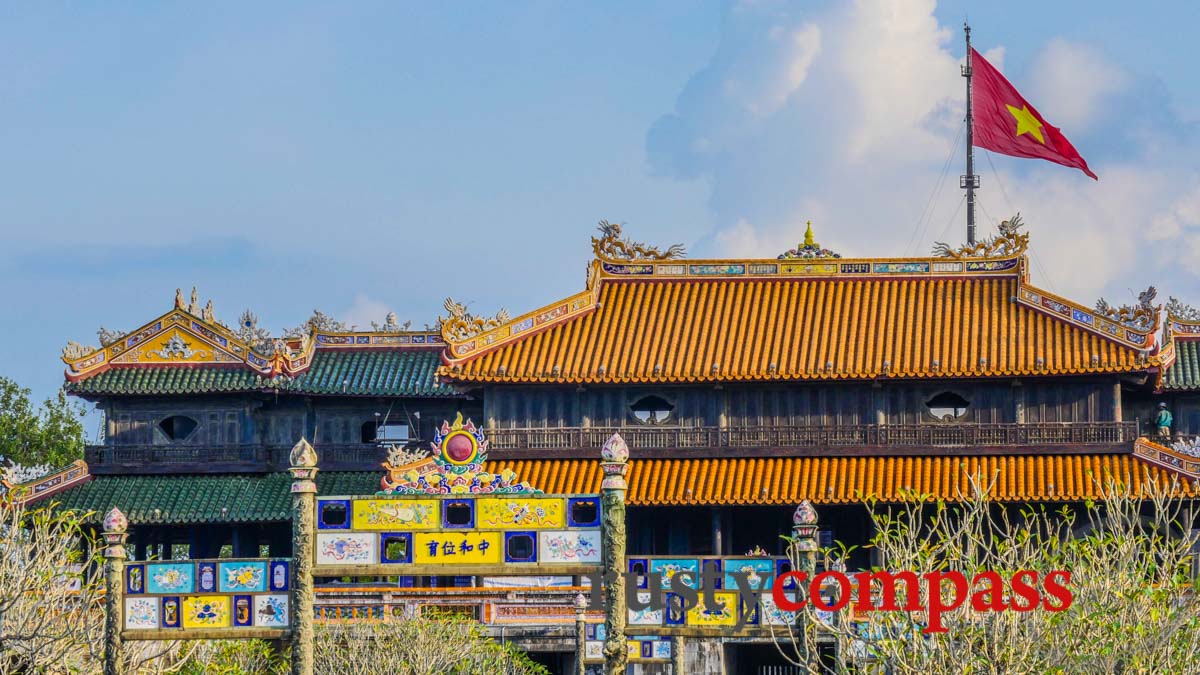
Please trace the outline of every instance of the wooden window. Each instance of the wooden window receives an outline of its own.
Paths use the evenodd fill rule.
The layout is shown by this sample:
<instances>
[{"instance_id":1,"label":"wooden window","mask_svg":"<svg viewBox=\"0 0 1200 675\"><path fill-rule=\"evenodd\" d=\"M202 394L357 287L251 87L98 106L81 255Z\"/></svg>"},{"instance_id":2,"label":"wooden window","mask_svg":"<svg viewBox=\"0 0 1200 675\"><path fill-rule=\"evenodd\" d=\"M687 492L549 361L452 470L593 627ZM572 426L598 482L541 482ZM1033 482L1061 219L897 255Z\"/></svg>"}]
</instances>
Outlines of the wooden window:
<instances>
[{"instance_id":1,"label":"wooden window","mask_svg":"<svg viewBox=\"0 0 1200 675\"><path fill-rule=\"evenodd\" d=\"M654 425L663 425L673 421L672 416L675 406L664 398L656 395L642 396L630 405L630 410L634 418L643 424Z\"/></svg>"},{"instance_id":2,"label":"wooden window","mask_svg":"<svg viewBox=\"0 0 1200 675\"><path fill-rule=\"evenodd\" d=\"M190 417L179 415L174 415L163 419L158 423L158 427L167 439L173 441L181 441L186 440L195 432L199 425L197 421Z\"/></svg>"},{"instance_id":3,"label":"wooden window","mask_svg":"<svg viewBox=\"0 0 1200 675\"><path fill-rule=\"evenodd\" d=\"M925 405L930 415L939 420L945 422L961 420L966 414L971 403L957 393L944 391L925 401Z\"/></svg>"}]
</instances>

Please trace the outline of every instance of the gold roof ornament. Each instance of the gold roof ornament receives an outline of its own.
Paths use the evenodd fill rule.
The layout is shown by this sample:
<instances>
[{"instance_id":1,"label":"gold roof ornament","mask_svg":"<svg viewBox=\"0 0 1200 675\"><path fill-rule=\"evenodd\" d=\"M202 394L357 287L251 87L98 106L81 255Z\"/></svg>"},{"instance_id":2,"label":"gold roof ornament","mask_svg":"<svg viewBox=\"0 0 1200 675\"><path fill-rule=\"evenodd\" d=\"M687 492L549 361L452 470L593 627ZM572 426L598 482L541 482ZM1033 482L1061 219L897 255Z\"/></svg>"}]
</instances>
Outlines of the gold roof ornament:
<instances>
[{"instance_id":1,"label":"gold roof ornament","mask_svg":"<svg viewBox=\"0 0 1200 675\"><path fill-rule=\"evenodd\" d=\"M955 249L942 242L936 242L933 248L933 256L957 259L979 257L983 258L1002 257L1010 257L1024 253L1028 247L1029 234L1018 232L1024 225L1021 216L1018 212L1011 219L1000 222L997 235L974 244L967 244Z\"/></svg>"},{"instance_id":2,"label":"gold roof ornament","mask_svg":"<svg viewBox=\"0 0 1200 675\"><path fill-rule=\"evenodd\" d=\"M778 260L801 259L840 259L841 255L830 250L822 248L815 240L812 228L812 221L808 220L803 242L795 247L777 256Z\"/></svg>"},{"instance_id":3,"label":"gold roof ornament","mask_svg":"<svg viewBox=\"0 0 1200 675\"><path fill-rule=\"evenodd\" d=\"M1138 304L1115 307L1102 298L1096 302L1095 311L1105 317L1116 322L1141 331L1154 330L1158 327L1159 313L1163 306L1152 305L1158 293L1155 287L1151 286L1138 295Z\"/></svg>"},{"instance_id":4,"label":"gold roof ornament","mask_svg":"<svg viewBox=\"0 0 1200 675\"><path fill-rule=\"evenodd\" d=\"M465 305L447 297L443 304L448 313L449 317L439 317L437 325L445 340L464 340L502 325L509 321L510 317L506 310L501 308L495 317L487 317L475 316L468 311Z\"/></svg>"},{"instance_id":5,"label":"gold roof ornament","mask_svg":"<svg viewBox=\"0 0 1200 675\"><path fill-rule=\"evenodd\" d=\"M672 244L665 252L656 247L632 241L622 237L622 227L618 224L600 220L597 227L602 235L591 239L596 257L609 260L665 260L681 258L685 255L685 247L681 244Z\"/></svg>"}]
</instances>

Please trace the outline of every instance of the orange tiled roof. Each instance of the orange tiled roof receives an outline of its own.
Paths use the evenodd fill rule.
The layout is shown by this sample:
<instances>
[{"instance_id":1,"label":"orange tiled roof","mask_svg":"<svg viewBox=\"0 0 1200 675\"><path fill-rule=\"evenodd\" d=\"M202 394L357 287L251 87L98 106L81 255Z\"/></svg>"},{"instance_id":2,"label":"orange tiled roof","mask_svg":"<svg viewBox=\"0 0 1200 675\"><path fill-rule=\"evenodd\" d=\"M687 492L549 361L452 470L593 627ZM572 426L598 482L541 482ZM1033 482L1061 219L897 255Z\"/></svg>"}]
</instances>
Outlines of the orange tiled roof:
<instances>
[{"instance_id":1,"label":"orange tiled roof","mask_svg":"<svg viewBox=\"0 0 1200 675\"><path fill-rule=\"evenodd\" d=\"M470 382L631 383L760 380L864 379L884 376L917 378L977 376L992 377L1117 372L1145 369L1136 349L1014 300L1024 286L1016 275L906 278L655 279L605 278L598 287L596 309L441 367L441 376Z\"/></svg>"},{"instance_id":2,"label":"orange tiled roof","mask_svg":"<svg viewBox=\"0 0 1200 675\"><path fill-rule=\"evenodd\" d=\"M905 489L954 501L969 492L971 476L996 477L992 495L998 501L1071 501L1099 498L1110 477L1139 491L1148 479L1170 484L1174 475L1147 465L1127 454L1082 454L969 457L757 458L631 460L629 465L627 503L636 506L682 505L752 505L795 504L807 498L817 504L861 503L863 496L872 495L885 502L901 501ZM500 460L487 462L487 470L494 471L510 468L532 485L549 493L598 493L602 477L598 460ZM1179 480L1177 489L1182 496L1196 496L1197 492L1188 480Z\"/></svg>"}]
</instances>

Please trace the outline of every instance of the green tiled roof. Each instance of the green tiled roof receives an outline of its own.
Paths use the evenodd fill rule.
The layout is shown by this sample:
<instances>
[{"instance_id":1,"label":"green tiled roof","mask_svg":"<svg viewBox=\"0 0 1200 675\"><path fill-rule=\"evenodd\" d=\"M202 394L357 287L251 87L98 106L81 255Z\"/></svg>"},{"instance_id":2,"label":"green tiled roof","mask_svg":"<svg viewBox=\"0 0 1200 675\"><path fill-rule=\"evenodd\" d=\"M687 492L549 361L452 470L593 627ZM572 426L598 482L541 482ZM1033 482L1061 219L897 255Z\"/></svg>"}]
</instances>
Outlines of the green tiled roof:
<instances>
[{"instance_id":1,"label":"green tiled roof","mask_svg":"<svg viewBox=\"0 0 1200 675\"><path fill-rule=\"evenodd\" d=\"M263 387L262 378L256 373L241 367L183 366L141 366L137 367L116 367L81 381L67 383L67 391L80 394L169 394L224 393L255 390Z\"/></svg>"},{"instance_id":2,"label":"green tiled roof","mask_svg":"<svg viewBox=\"0 0 1200 675\"><path fill-rule=\"evenodd\" d=\"M449 387L435 383L436 368L441 364L441 350L424 350L358 349L332 350L318 349L311 367L297 378L291 389L316 394L439 396L453 396L456 392Z\"/></svg>"},{"instance_id":3,"label":"green tiled roof","mask_svg":"<svg viewBox=\"0 0 1200 675\"><path fill-rule=\"evenodd\" d=\"M1179 390L1200 389L1200 341L1175 339L1176 360L1165 372L1162 387L1167 390Z\"/></svg>"},{"instance_id":4,"label":"green tiled roof","mask_svg":"<svg viewBox=\"0 0 1200 675\"><path fill-rule=\"evenodd\" d=\"M311 367L281 387L280 381L271 381L243 367L215 366L152 366L116 367L78 382L67 382L67 391L83 395L140 395L213 394L277 389L303 394L441 397L457 396L454 388L436 383L436 370L440 363L440 350L369 348L371 349L316 349Z\"/></svg>"},{"instance_id":5,"label":"green tiled roof","mask_svg":"<svg viewBox=\"0 0 1200 675\"><path fill-rule=\"evenodd\" d=\"M245 523L290 521L291 479L285 472L261 474L236 474L97 476L87 483L52 496L46 501L56 501L64 508L94 512L90 519L98 523L107 511L116 505L126 514L132 524ZM364 472L318 472L318 494L365 495L380 490L381 471Z\"/></svg>"}]
</instances>

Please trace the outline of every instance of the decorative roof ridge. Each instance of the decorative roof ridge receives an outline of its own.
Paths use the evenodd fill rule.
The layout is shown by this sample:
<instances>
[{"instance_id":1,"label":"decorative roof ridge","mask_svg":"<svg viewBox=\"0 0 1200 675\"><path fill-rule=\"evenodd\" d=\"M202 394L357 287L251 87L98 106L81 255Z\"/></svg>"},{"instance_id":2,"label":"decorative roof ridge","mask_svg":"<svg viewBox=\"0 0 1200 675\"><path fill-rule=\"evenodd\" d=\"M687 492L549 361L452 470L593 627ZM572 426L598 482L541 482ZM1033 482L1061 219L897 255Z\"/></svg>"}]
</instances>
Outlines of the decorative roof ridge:
<instances>
[{"instance_id":1,"label":"decorative roof ridge","mask_svg":"<svg viewBox=\"0 0 1200 675\"><path fill-rule=\"evenodd\" d=\"M1132 310L1128 308L1114 309L1101 300L1094 309L1041 289L1024 280L1019 285L1015 301L1019 303L1065 321L1129 348L1137 350L1146 358L1149 366L1159 366L1157 337L1161 305L1156 308L1148 304L1154 297L1153 286L1141 295L1145 302L1137 308L1139 312L1148 311L1148 315L1138 314L1138 323L1123 318L1130 314L1123 314L1122 310ZM1149 315L1151 322L1148 326L1140 320Z\"/></svg>"},{"instance_id":2,"label":"decorative roof ridge","mask_svg":"<svg viewBox=\"0 0 1200 675\"><path fill-rule=\"evenodd\" d=\"M1164 335L1164 343L1171 343L1175 339L1191 340L1200 339L1200 310L1171 296L1166 305L1166 317Z\"/></svg>"},{"instance_id":3,"label":"decorative roof ridge","mask_svg":"<svg viewBox=\"0 0 1200 675\"><path fill-rule=\"evenodd\" d=\"M1146 437L1140 437L1134 442L1133 457L1143 463L1160 468L1194 481L1200 481L1200 443L1195 439L1189 440L1180 439L1171 446L1167 446L1157 443Z\"/></svg>"},{"instance_id":4,"label":"decorative roof ridge","mask_svg":"<svg viewBox=\"0 0 1200 675\"><path fill-rule=\"evenodd\" d=\"M324 349L341 348L411 348L416 349L441 348L445 343L441 334L433 330L405 331L354 331L338 332L316 331L312 340L316 348Z\"/></svg>"},{"instance_id":5,"label":"decorative roof ridge","mask_svg":"<svg viewBox=\"0 0 1200 675\"><path fill-rule=\"evenodd\" d=\"M664 251L652 246L633 241L622 236L622 226L602 219L596 227L602 236L593 236L591 240L595 257L600 260L612 262L651 261L659 261L682 258L686 253L683 244L672 244Z\"/></svg>"},{"instance_id":6,"label":"decorative roof ridge","mask_svg":"<svg viewBox=\"0 0 1200 675\"><path fill-rule=\"evenodd\" d=\"M8 501L18 506L28 505L74 486L89 482L92 478L89 467L84 460L76 460L63 468L27 482L14 484L7 481L0 474L0 502Z\"/></svg>"},{"instance_id":7,"label":"decorative roof ridge","mask_svg":"<svg viewBox=\"0 0 1200 675\"><path fill-rule=\"evenodd\" d=\"M441 337L447 346L442 356L444 366L438 369L438 375L451 377L461 361L478 356L520 338L539 333L551 327L590 313L597 308L602 279L599 271L600 261L594 261L588 265L585 289L567 297L511 318L502 309L495 319L480 319L469 314L463 306L448 298L445 305L451 316L447 318L439 317L438 324L442 330ZM468 332L454 332L466 327ZM474 332L470 331L473 326L481 329Z\"/></svg>"},{"instance_id":8,"label":"decorative roof ridge","mask_svg":"<svg viewBox=\"0 0 1200 675\"><path fill-rule=\"evenodd\" d=\"M866 280L890 278L920 278L1018 276L1022 274L1024 253L1003 257L984 257L969 259L952 259L932 256L887 258L883 257L859 258L841 257L833 254L827 257L745 258L721 259L673 259L666 261L638 261L616 262L597 259L600 277L607 279L668 279L673 280L724 279L804 279L826 278L856 280Z\"/></svg>"},{"instance_id":9,"label":"decorative roof ridge","mask_svg":"<svg viewBox=\"0 0 1200 675\"><path fill-rule=\"evenodd\" d=\"M257 372L270 373L270 359L245 343L229 329L210 319L206 319L191 313L188 308L178 306L178 297L176 307L128 333L123 333L107 345L99 347L86 347L70 341L63 350L61 358L67 365L66 378L74 382L99 373L116 364L114 361L150 339L173 329L182 331L235 359L227 365L244 365ZM187 344L171 344L162 348L173 353L187 354L190 350Z\"/></svg>"},{"instance_id":10,"label":"decorative roof ridge","mask_svg":"<svg viewBox=\"0 0 1200 675\"><path fill-rule=\"evenodd\" d=\"M679 278L698 277L812 277L817 276L854 277L903 276L924 274L930 276L1010 273L1019 274L1030 236L1019 231L1024 225L1019 214L1000 223L998 234L981 242L952 249L944 243L936 244L931 255L906 257L848 257L820 247L813 234L811 221L808 221L803 241L794 248L774 258L687 258L682 245L673 245L665 251L622 238L621 226L602 221L599 226L602 236L592 238L594 254L603 277L651 276Z\"/></svg>"}]
</instances>

